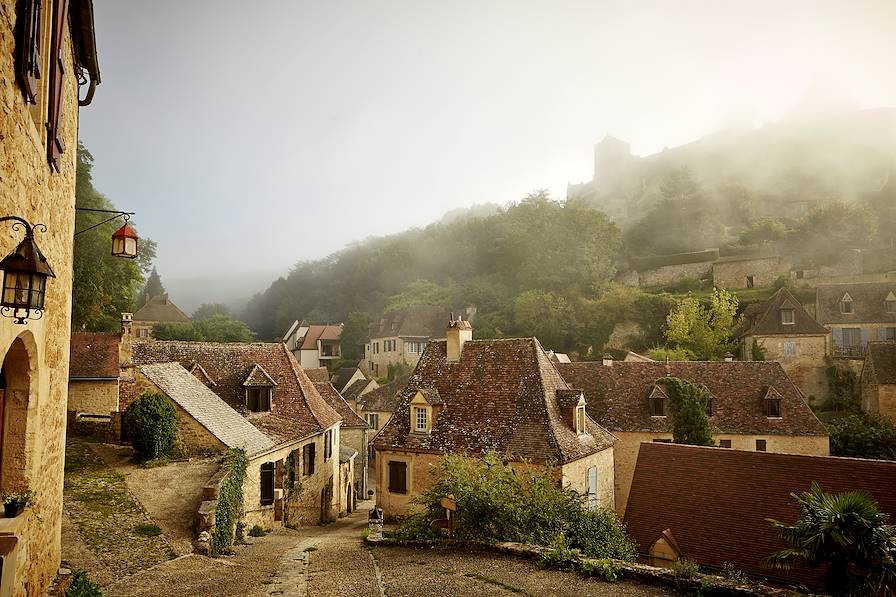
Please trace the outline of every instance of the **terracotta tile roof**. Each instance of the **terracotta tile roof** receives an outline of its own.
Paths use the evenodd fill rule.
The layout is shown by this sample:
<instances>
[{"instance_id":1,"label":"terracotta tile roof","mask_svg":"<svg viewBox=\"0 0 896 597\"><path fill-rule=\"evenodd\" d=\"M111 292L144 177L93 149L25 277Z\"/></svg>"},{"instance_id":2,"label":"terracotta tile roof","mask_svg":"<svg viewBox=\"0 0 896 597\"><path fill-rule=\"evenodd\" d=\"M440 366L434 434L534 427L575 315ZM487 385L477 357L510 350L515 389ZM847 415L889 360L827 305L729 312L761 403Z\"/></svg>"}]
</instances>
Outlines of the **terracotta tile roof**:
<instances>
[{"instance_id":1,"label":"terracotta tile roof","mask_svg":"<svg viewBox=\"0 0 896 597\"><path fill-rule=\"evenodd\" d=\"M339 324L336 325L310 325L302 341L300 348L303 350L317 350L317 340L339 340L341 336L343 325Z\"/></svg>"},{"instance_id":2,"label":"terracotta tile roof","mask_svg":"<svg viewBox=\"0 0 896 597\"><path fill-rule=\"evenodd\" d=\"M318 367L316 368L303 368L303 369L310 380L315 383L320 382L330 382L330 376L328 371L326 367Z\"/></svg>"},{"instance_id":3,"label":"terracotta tile roof","mask_svg":"<svg viewBox=\"0 0 896 597\"><path fill-rule=\"evenodd\" d=\"M117 379L119 375L119 356L120 334L77 332L72 334L70 346L70 360L69 379Z\"/></svg>"},{"instance_id":4,"label":"terracotta tile roof","mask_svg":"<svg viewBox=\"0 0 896 597\"><path fill-rule=\"evenodd\" d=\"M514 458L538 461L570 462L607 448L615 442L615 437L586 416L586 434L578 435L565 420L556 402L557 392L571 389L561 377L535 338L497 340L471 340L464 343L460 362L447 363L445 341L429 342L399 399L394 415L375 438L374 445L379 451L392 449L438 453L453 452L476 454L491 450L509 454ZM409 402L418 390L436 390L443 404L435 419L431 434L426 435L410 433Z\"/></svg>"},{"instance_id":5,"label":"terracotta tile roof","mask_svg":"<svg viewBox=\"0 0 896 597\"><path fill-rule=\"evenodd\" d=\"M330 382L316 382L313 384L323 398L333 409L339 413L342 418L341 428L368 428L368 424L350 407L339 393Z\"/></svg>"},{"instance_id":6,"label":"terracotta tile roof","mask_svg":"<svg viewBox=\"0 0 896 597\"><path fill-rule=\"evenodd\" d=\"M271 415L251 416L254 425L256 418L264 418L271 432L281 437L304 437L311 433L323 430L341 420L340 416L321 396L298 364L295 358L282 343L216 343L169 341L134 342L133 361L135 365L174 361L188 367L198 362L217 385L211 389L242 415L246 412L244 382L256 365L263 367L268 376L277 384L273 391Z\"/></svg>"},{"instance_id":7,"label":"terracotta tile roof","mask_svg":"<svg viewBox=\"0 0 896 597\"><path fill-rule=\"evenodd\" d=\"M330 380L336 389L341 392L346 389L348 382L361 370L357 367L341 367L335 371Z\"/></svg>"},{"instance_id":8,"label":"terracotta tile roof","mask_svg":"<svg viewBox=\"0 0 896 597\"><path fill-rule=\"evenodd\" d=\"M213 392L177 362L146 364L139 368L142 373L213 435L230 448L242 447L250 454L262 451L275 446L274 442Z\"/></svg>"},{"instance_id":9,"label":"terracotta tile roof","mask_svg":"<svg viewBox=\"0 0 896 597\"><path fill-rule=\"evenodd\" d=\"M213 378L211 377L199 363L193 363L186 369L203 383L207 386L213 386L217 385Z\"/></svg>"},{"instance_id":10,"label":"terracotta tile roof","mask_svg":"<svg viewBox=\"0 0 896 597\"><path fill-rule=\"evenodd\" d=\"M620 431L671 432L670 417L652 417L648 409L648 397L657 385L657 381L667 375L705 386L713 396L713 415L710 420L714 431L725 433L789 435L828 435L824 426L816 417L778 363L771 362L615 362L609 367L597 361L555 365L571 386L584 389L588 414L611 432ZM764 414L762 401L771 386L781 395L781 418L768 418Z\"/></svg>"},{"instance_id":11,"label":"terracotta tile roof","mask_svg":"<svg viewBox=\"0 0 896 597\"><path fill-rule=\"evenodd\" d=\"M182 311L169 299L167 294L149 299L133 316L133 321L168 322L188 322L192 320Z\"/></svg>"},{"instance_id":12,"label":"terracotta tile roof","mask_svg":"<svg viewBox=\"0 0 896 597\"><path fill-rule=\"evenodd\" d=\"M749 324L749 329L741 336L772 335L783 335L787 336L800 335L827 335L831 332L815 320L795 297L785 288L781 288L767 301L757 309L744 311ZM789 309L793 311L793 324L783 324L781 310Z\"/></svg>"},{"instance_id":13,"label":"terracotta tile roof","mask_svg":"<svg viewBox=\"0 0 896 597\"><path fill-rule=\"evenodd\" d=\"M404 375L373 390L364 394L357 398L359 411L376 412L394 412L397 407L399 399L399 395L405 388L409 379L409 375Z\"/></svg>"},{"instance_id":14,"label":"terracotta tile roof","mask_svg":"<svg viewBox=\"0 0 896 597\"><path fill-rule=\"evenodd\" d=\"M865 323L892 323L896 326L896 313L886 313L886 300L891 291L896 297L896 281L890 282L839 284L818 285L816 292L816 319L824 325L838 324ZM847 293L852 300L853 314L845 314L840 312L840 301Z\"/></svg>"},{"instance_id":15,"label":"terracotta tile roof","mask_svg":"<svg viewBox=\"0 0 896 597\"><path fill-rule=\"evenodd\" d=\"M683 557L711 567L721 567L725 561L748 573L767 576L789 582L812 584L819 578L819 572L805 569L786 571L765 569L761 563L770 554L787 546L776 535L767 518L795 523L800 509L790 494L807 491L815 480L827 493L860 490L869 491L892 521L896 520L896 462L746 451L645 442L641 444L625 515L626 530L639 546L639 551L645 554L666 528L672 531Z\"/></svg>"},{"instance_id":16,"label":"terracotta tile roof","mask_svg":"<svg viewBox=\"0 0 896 597\"><path fill-rule=\"evenodd\" d=\"M265 370L261 365L256 363L250 371L242 384L245 387L272 387L278 385Z\"/></svg>"},{"instance_id":17,"label":"terracotta tile roof","mask_svg":"<svg viewBox=\"0 0 896 597\"><path fill-rule=\"evenodd\" d=\"M371 339L387 337L431 338L445 338L445 330L451 315L449 311L443 307L430 305L417 305L386 314L380 321L370 326L369 334Z\"/></svg>"},{"instance_id":18,"label":"terracotta tile roof","mask_svg":"<svg viewBox=\"0 0 896 597\"><path fill-rule=\"evenodd\" d=\"M359 401L365 389L372 385L374 390L379 387L376 381L371 379L359 379L352 383L341 392L344 399L348 400Z\"/></svg>"},{"instance_id":19,"label":"terracotta tile roof","mask_svg":"<svg viewBox=\"0 0 896 597\"><path fill-rule=\"evenodd\" d=\"M869 342L867 349L866 356L863 367L862 379L865 383L874 384L896 384L896 343L892 342Z\"/></svg>"}]
</instances>

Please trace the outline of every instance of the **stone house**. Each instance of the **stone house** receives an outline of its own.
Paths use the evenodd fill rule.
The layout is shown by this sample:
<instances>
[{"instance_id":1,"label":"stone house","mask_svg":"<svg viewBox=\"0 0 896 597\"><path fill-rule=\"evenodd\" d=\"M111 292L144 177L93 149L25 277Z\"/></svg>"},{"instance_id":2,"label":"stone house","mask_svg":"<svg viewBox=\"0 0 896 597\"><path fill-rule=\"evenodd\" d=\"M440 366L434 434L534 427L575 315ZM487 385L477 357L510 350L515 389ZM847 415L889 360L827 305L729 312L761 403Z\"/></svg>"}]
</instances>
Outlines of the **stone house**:
<instances>
[{"instance_id":1,"label":"stone house","mask_svg":"<svg viewBox=\"0 0 896 597\"><path fill-rule=\"evenodd\" d=\"M283 339L284 343L296 357L302 367L307 368L314 368L325 366L330 362L341 358L341 335L344 324L310 325L303 321L296 320L290 327Z\"/></svg>"},{"instance_id":2,"label":"stone house","mask_svg":"<svg viewBox=\"0 0 896 597\"><path fill-rule=\"evenodd\" d=\"M177 363L211 392L204 394L208 401L213 394L270 439L272 447L253 455L246 482L244 495L247 526L259 524L267 528L286 524L307 525L331 520L347 507L341 488L339 456L341 415L324 399L283 343L215 343L168 341L133 342L131 361L135 370L134 381L121 380L120 406L124 410L140 393L147 366L168 363ZM210 441L212 446L223 447Z\"/></svg>"},{"instance_id":3,"label":"stone house","mask_svg":"<svg viewBox=\"0 0 896 597\"><path fill-rule=\"evenodd\" d=\"M672 442L672 423L668 413L668 397L659 380L671 376L705 387L712 399L710 417L714 441L723 447L732 449L824 455L829 455L829 438L826 430L778 363L769 362L617 362L607 359L602 362L585 362L555 365L570 386L583 389L589 415L617 438L615 449L615 500L617 511L622 515L625 511L635 465L642 442Z\"/></svg>"},{"instance_id":4,"label":"stone house","mask_svg":"<svg viewBox=\"0 0 896 597\"><path fill-rule=\"evenodd\" d=\"M896 281L888 282L834 284L818 285L816 289L815 319L822 325L832 331L833 357L856 360L852 369L858 373L861 368L861 361L869 342L880 341L896 341Z\"/></svg>"},{"instance_id":5,"label":"stone house","mask_svg":"<svg viewBox=\"0 0 896 597\"><path fill-rule=\"evenodd\" d=\"M358 495L365 499L367 488L366 474L369 437L369 428L367 422L355 412L331 383L327 382L314 382L315 387L321 396L342 418L339 443L343 450L354 450L353 479L348 487L353 491L352 495Z\"/></svg>"},{"instance_id":6,"label":"stone house","mask_svg":"<svg viewBox=\"0 0 896 597\"><path fill-rule=\"evenodd\" d=\"M77 332L71 335L69 376L67 409L71 416L78 418L85 416L109 419L112 413L118 411L119 389L119 366L121 334Z\"/></svg>"},{"instance_id":7,"label":"stone house","mask_svg":"<svg viewBox=\"0 0 896 597\"><path fill-rule=\"evenodd\" d=\"M60 565L64 451L70 342L76 159L79 107L89 105L99 78L91 0L0 0L0 209L0 216L22 218L32 225L43 224L34 231L34 240L56 276L46 280L42 317L19 326L5 308L0 321L0 492L34 490L35 500L18 518L0 518L0 595L43 596ZM11 254L24 238L25 229L6 220L0 231L0 257ZM85 86L79 101L79 78Z\"/></svg>"},{"instance_id":8,"label":"stone house","mask_svg":"<svg viewBox=\"0 0 896 597\"><path fill-rule=\"evenodd\" d=\"M741 359L745 361L752 360L752 350L755 343L764 350L764 360L780 363L785 372L808 400L821 399L829 394L826 371L831 348L831 331L816 321L796 298L785 288L781 288L765 303L758 305L750 305L745 312L745 331L740 335L741 349Z\"/></svg>"},{"instance_id":9,"label":"stone house","mask_svg":"<svg viewBox=\"0 0 896 597\"><path fill-rule=\"evenodd\" d=\"M152 339L152 328L159 323L188 323L192 320L172 302L166 293L146 300L145 304L132 315L131 319L132 323L131 327L134 338L139 340ZM126 313L124 318L128 319Z\"/></svg>"},{"instance_id":10,"label":"stone house","mask_svg":"<svg viewBox=\"0 0 896 597\"><path fill-rule=\"evenodd\" d=\"M450 313L444 307L429 305L417 305L385 314L380 321L370 325L368 341L365 345L365 355L363 366L368 374L376 378L387 377L389 365L402 364L412 368L418 363L428 340L444 338L444 322L450 320Z\"/></svg>"},{"instance_id":11,"label":"stone house","mask_svg":"<svg viewBox=\"0 0 896 597\"><path fill-rule=\"evenodd\" d=\"M625 519L626 529L641 555L654 565L668 565L679 559L688 559L709 570L718 571L727 563L748 574L815 588L824 570L798 566L790 570L777 570L764 567L763 560L776 551L789 547L768 522L769 518L792 523L800 517L800 507L790 494L808 491L816 481L827 494L859 490L868 491L892 520L896 514L896 493L893 488L896 477L896 462L837 457L756 452L692 446L644 443L639 453Z\"/></svg>"},{"instance_id":12,"label":"stone house","mask_svg":"<svg viewBox=\"0 0 896 597\"><path fill-rule=\"evenodd\" d=\"M411 512L413 498L431 487L434 468L443 454L454 453L475 457L494 450L516 465L554 463L558 482L587 496L592 507L613 508L613 436L586 414L584 394L566 384L536 338L493 340L472 340L472 330L466 321L451 322L446 334L447 341L430 341L401 395L395 414L372 441L376 452L377 500L387 517L405 516Z\"/></svg>"},{"instance_id":13,"label":"stone house","mask_svg":"<svg viewBox=\"0 0 896 597\"><path fill-rule=\"evenodd\" d=\"M714 262L712 266L712 273L713 285L718 288L733 289L764 288L773 286L776 280L783 276L790 277L791 264L789 258L774 255L770 256L737 256L721 258Z\"/></svg>"},{"instance_id":14,"label":"stone house","mask_svg":"<svg viewBox=\"0 0 896 597\"><path fill-rule=\"evenodd\" d=\"M356 411L366 422L374 435L389 422L398 405L400 395L408 383L409 376L406 375L364 393L358 398ZM375 454L371 452L371 461L375 460Z\"/></svg>"},{"instance_id":15,"label":"stone house","mask_svg":"<svg viewBox=\"0 0 896 597\"><path fill-rule=\"evenodd\" d=\"M330 380L336 390L342 393L351 385L356 381L367 379L367 377L361 369L357 367L341 367L331 374Z\"/></svg>"},{"instance_id":16,"label":"stone house","mask_svg":"<svg viewBox=\"0 0 896 597\"><path fill-rule=\"evenodd\" d=\"M861 375L861 403L863 411L886 416L896 422L896 342L870 342L867 347L864 363Z\"/></svg>"}]
</instances>

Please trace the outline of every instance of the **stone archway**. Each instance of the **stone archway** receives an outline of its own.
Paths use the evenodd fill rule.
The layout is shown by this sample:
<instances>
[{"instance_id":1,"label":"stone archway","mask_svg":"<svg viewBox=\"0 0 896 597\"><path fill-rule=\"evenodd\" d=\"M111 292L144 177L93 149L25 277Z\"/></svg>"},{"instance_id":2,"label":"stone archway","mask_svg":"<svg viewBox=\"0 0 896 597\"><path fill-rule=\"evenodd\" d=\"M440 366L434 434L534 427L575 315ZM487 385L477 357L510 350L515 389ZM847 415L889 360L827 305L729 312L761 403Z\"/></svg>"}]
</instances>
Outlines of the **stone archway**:
<instances>
[{"instance_id":1,"label":"stone archway","mask_svg":"<svg viewBox=\"0 0 896 597\"><path fill-rule=\"evenodd\" d=\"M30 439L33 439L34 430L29 428L28 416L32 393L32 360L25 342L20 336L10 346L4 357L0 371L0 492L28 490L30 484L29 465Z\"/></svg>"}]
</instances>

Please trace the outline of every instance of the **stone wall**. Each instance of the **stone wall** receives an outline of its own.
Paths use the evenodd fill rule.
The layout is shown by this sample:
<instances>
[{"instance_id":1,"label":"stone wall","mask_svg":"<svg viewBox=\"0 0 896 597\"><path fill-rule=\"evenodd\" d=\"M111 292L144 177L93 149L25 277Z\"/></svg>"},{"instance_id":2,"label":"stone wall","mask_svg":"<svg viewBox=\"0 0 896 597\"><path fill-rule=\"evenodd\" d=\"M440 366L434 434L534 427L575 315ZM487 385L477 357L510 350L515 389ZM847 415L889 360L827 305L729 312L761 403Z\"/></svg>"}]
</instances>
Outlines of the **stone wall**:
<instances>
[{"instance_id":1,"label":"stone wall","mask_svg":"<svg viewBox=\"0 0 896 597\"><path fill-rule=\"evenodd\" d=\"M758 288L771 287L780 276L790 276L790 264L788 259L780 257L763 257L753 259L721 260L714 263L712 267L713 285L718 288L733 289L743 289L748 287L747 278L753 277L753 287Z\"/></svg>"},{"instance_id":2,"label":"stone wall","mask_svg":"<svg viewBox=\"0 0 896 597\"><path fill-rule=\"evenodd\" d=\"M612 431L618 440L614 447L616 502L616 511L623 518L641 442L648 442L658 439L672 440L672 433L628 432ZM828 436L798 436L735 434L715 434L712 439L717 443L722 439L731 440L731 449L748 450L752 451L756 449L756 439L763 439L767 441L766 451L770 452L826 456L830 455L829 440Z\"/></svg>"},{"instance_id":3,"label":"stone wall","mask_svg":"<svg viewBox=\"0 0 896 597\"><path fill-rule=\"evenodd\" d=\"M113 412L118 411L119 386L117 378L112 380L70 380L68 386L68 397L67 410L80 414L85 413L90 414L109 415Z\"/></svg>"},{"instance_id":4,"label":"stone wall","mask_svg":"<svg viewBox=\"0 0 896 597\"><path fill-rule=\"evenodd\" d=\"M780 363L786 374L800 390L807 400L814 399L814 405L825 399L829 393L826 371L830 352L830 336L746 336L743 341L743 357L749 360L754 338L765 350L765 360ZM795 344L796 356L785 356L784 342L791 342Z\"/></svg>"},{"instance_id":5,"label":"stone wall","mask_svg":"<svg viewBox=\"0 0 896 597\"><path fill-rule=\"evenodd\" d=\"M866 412L883 415L896 422L896 385L892 384L868 384L863 386L862 391L862 408Z\"/></svg>"},{"instance_id":6,"label":"stone wall","mask_svg":"<svg viewBox=\"0 0 896 597\"><path fill-rule=\"evenodd\" d=\"M403 517L411 514L417 506L411 503L413 497L425 491L431 487L433 482L433 473L440 460L440 455L406 452L378 451L376 461L376 477L377 505L383 509L385 518ZM398 461L407 463L407 493L394 493L389 491L388 474L388 465L389 461Z\"/></svg>"},{"instance_id":7,"label":"stone wall","mask_svg":"<svg viewBox=\"0 0 896 597\"><path fill-rule=\"evenodd\" d=\"M358 453L355 460L355 465L353 468L353 479L354 487L358 488L358 492L367 491L363 479L367 464L368 429L355 428L341 428L340 433L340 443L345 446L354 450ZM359 493L363 500L367 497Z\"/></svg>"},{"instance_id":8,"label":"stone wall","mask_svg":"<svg viewBox=\"0 0 896 597\"><path fill-rule=\"evenodd\" d=\"M0 359L4 359L8 388L16 387L22 404L21 421L4 420L4 441L21 442L22 448L11 461L4 461L4 479L21 487L3 486L0 490L29 489L36 491L35 503L10 526L0 525L0 533L14 533L18 538L13 591L15 595L43 595L59 565L67 391L68 383L74 216L75 165L78 119L77 88L70 33L66 29L62 50L67 76L64 82L61 131L66 147L58 174L50 171L45 144L46 93L34 109L26 105L15 77L14 58L18 53L15 35L17 28L17 0L0 0L0 215L15 215L47 226L47 233L35 231L37 242L57 276L47 281L43 319L18 326L10 318L0 318ZM22 231L14 232L9 222L0 225L0 257L8 255L23 237ZM48 73L49 49L44 47L44 73ZM50 2L44 4L45 14L50 14ZM43 86L47 89L49 77L43 78Z\"/></svg>"},{"instance_id":9,"label":"stone wall","mask_svg":"<svg viewBox=\"0 0 896 597\"><path fill-rule=\"evenodd\" d=\"M638 271L638 279L640 286L667 286L688 279L693 279L698 280L702 278L710 276L713 269L713 261L701 262L663 266L648 270Z\"/></svg>"},{"instance_id":10,"label":"stone wall","mask_svg":"<svg viewBox=\"0 0 896 597\"><path fill-rule=\"evenodd\" d=\"M597 497L597 504L599 508L615 509L614 474L614 450L610 448L584 458L566 464L561 467L562 481L563 486L574 490L583 495L588 495L588 471L592 466L597 467L598 474Z\"/></svg>"}]
</instances>

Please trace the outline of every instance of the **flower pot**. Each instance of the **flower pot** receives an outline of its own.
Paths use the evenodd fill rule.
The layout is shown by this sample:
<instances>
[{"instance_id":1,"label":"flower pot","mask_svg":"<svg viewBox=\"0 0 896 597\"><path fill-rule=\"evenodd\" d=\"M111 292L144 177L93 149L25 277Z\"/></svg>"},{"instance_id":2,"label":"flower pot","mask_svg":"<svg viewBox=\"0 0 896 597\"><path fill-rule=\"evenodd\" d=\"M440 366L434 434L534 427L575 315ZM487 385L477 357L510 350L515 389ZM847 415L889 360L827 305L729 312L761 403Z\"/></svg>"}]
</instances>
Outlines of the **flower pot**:
<instances>
[{"instance_id":1,"label":"flower pot","mask_svg":"<svg viewBox=\"0 0 896 597\"><path fill-rule=\"evenodd\" d=\"M4 503L4 514L6 518L14 518L20 514L23 508L21 504L13 503Z\"/></svg>"}]
</instances>

